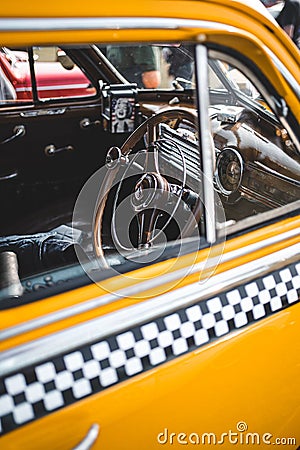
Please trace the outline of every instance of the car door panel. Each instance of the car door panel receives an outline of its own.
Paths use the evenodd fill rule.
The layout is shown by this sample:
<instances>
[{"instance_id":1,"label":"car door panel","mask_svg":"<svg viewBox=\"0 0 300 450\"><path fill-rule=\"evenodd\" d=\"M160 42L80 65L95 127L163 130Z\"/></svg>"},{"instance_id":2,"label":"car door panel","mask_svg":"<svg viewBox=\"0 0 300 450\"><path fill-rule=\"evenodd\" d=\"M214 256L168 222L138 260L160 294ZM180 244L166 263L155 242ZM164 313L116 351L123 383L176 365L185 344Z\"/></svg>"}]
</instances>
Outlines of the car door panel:
<instances>
[{"instance_id":1,"label":"car door panel","mask_svg":"<svg viewBox=\"0 0 300 450\"><path fill-rule=\"evenodd\" d=\"M97 88L97 95L86 98L37 98L34 86L33 103L0 111L0 141L19 131L17 138L2 144L4 173L9 173L0 186L5 227L0 243L0 350L0 446L8 450L147 450L195 445L232 447L276 445L275 438L291 439L292 448L300 445L299 339L300 314L299 161L296 119L299 109L295 93L285 77L271 60L273 51L291 61L282 36L264 14L238 2L192 2L194 21L184 19L185 3L180 0L173 13L181 19L175 24L164 1L156 18L152 6L134 5L128 13L128 5L95 2L90 18L82 15L84 7L75 4L71 19L65 9L54 18L15 20L13 26L34 27L40 32L18 31L25 40L52 42L58 34L67 46L75 41L70 54ZM118 72L105 56L93 59L94 45L77 44L96 38L100 41L122 47L157 43L156 54L169 87L156 89L131 88L124 78L119 86L105 86L101 82L104 71ZM195 70L191 79L171 77L163 55L183 48L185 56L193 58ZM115 134L112 126L119 97L136 106L137 121L128 108L127 114L134 125L132 133ZM237 68L264 95L263 102L234 82L231 92L230 77ZM214 59L226 88L209 85L208 59ZM14 273L1 264L5 238L15 258ZM14 275L12 284L21 287L21 295L7 295L6 275ZM103 164L104 180L92 176L92 189L85 179ZM35 226L28 226L28 207ZM49 83L43 85L45 94L50 95ZM72 250L70 259L65 258L65 248ZM123 245L123 230L130 241ZM170 205L169 214L164 222L163 215ZM171 229L178 218L178 230ZM46 32L38 26L53 27ZM79 214L82 199L84 216ZM114 85L113 77L105 81Z\"/></svg>"},{"instance_id":2,"label":"car door panel","mask_svg":"<svg viewBox=\"0 0 300 450\"><path fill-rule=\"evenodd\" d=\"M169 271L166 281L172 280L173 289L167 294L151 296L151 289L147 300L119 309L113 306L96 308L87 321L82 315L80 322L70 327L63 327L62 331L45 335L43 325L35 324L37 336L30 344L24 329L24 339L29 345L14 346L14 341L22 332L15 326L3 352L2 373L6 372L4 393L15 402L18 396L24 393L27 410L2 417L2 426L7 434L1 439L8 449L16 445L37 449L43 446L64 450L77 446L93 425L99 425L99 432L93 448L144 449L168 443L177 443L178 428L188 436L212 432L218 439L228 430L235 429L242 420L250 431L264 435L269 407L278 413L268 424L268 432L274 435L290 436L294 428L289 419L297 409L299 399L297 392L298 368L294 363L300 346L291 344L297 341L297 327L300 319L299 296L292 295L293 287L286 284L289 300L281 296L281 307L270 296L268 302L263 302L262 282L272 292L271 277L276 288L287 278L287 271L296 284L300 271L295 254L298 243L292 235L297 231L297 219L282 221L282 229L291 235L290 239L275 238L274 244L262 247L265 239L260 230L245 236L251 249L251 242L257 242L257 250L250 255L246 244L236 259L240 239L228 241L224 254L224 262L219 265L216 273L199 287L197 264L188 279L178 278L179 271ZM234 309L230 318L226 312L230 304L242 306L244 291L253 299L252 310L248 308L246 321L241 320L242 309ZM219 309L228 328L222 332L219 320L213 323L209 318L218 298L222 304ZM287 396L280 379L288 375L294 392L293 400ZM292 353L283 373L275 360L284 358L287 346ZM199 405L215 413L204 415L199 424ZM258 311L255 299L258 295L265 306L263 315ZM274 235L278 226L272 226L264 230L268 236ZM248 376L254 383L245 391L244 382ZM140 294L150 284L141 279ZM14 357L14 372L9 371L9 360ZM279 265L277 255L286 255ZM188 299L194 288L195 296L192 301ZM108 320L111 316L114 327L110 329ZM58 320L52 324L59 329L60 325ZM200 264L205 252L198 255ZM177 263L185 267L186 259ZM233 301L238 292L241 300ZM152 302L152 308L147 308L147 302ZM47 359L42 353L47 347ZM90 329L87 336L83 329ZM131 314L139 309L140 314ZM162 271L159 264L156 271ZM161 288L164 293L162 276Z\"/></svg>"}]
</instances>

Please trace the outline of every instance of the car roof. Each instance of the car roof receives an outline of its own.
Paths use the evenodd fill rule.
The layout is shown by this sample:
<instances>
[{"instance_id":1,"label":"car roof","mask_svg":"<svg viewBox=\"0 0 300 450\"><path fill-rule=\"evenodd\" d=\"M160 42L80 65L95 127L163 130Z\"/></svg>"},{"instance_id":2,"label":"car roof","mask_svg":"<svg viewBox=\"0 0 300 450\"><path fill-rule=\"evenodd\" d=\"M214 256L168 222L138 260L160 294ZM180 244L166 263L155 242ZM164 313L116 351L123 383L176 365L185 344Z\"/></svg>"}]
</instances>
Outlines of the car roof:
<instances>
[{"instance_id":1,"label":"car roof","mask_svg":"<svg viewBox=\"0 0 300 450\"><path fill-rule=\"evenodd\" d=\"M183 24L183 20L193 21L196 30L202 21L203 29L206 29L205 23L225 24L229 33L229 27L234 27L260 41L271 49L280 59L292 58L293 71L297 72L299 57L296 47L259 0L132 0L128 2L117 0L110 2L95 0L62 0L58 2L50 2L14 0L14 2L5 2L1 5L0 14L0 31L3 37L2 45L11 46L53 43L69 44L96 42L97 38L100 42L117 41L152 41L155 34L154 40L163 41L178 39L179 33L175 37L176 24L180 23L181 35L186 33L188 24ZM170 22L162 27L152 25L154 19ZM130 20L130 24L123 33L118 30L124 30L120 18ZM94 24L90 29L90 22L102 19L101 30ZM134 18L143 18L145 23L140 26L138 21L134 22ZM74 29L70 24L73 19L78 22ZM147 28L158 31L150 33L144 32ZM109 35L109 30L117 30ZM129 30L134 30L129 37ZM17 37L15 31L19 32Z\"/></svg>"},{"instance_id":2,"label":"car roof","mask_svg":"<svg viewBox=\"0 0 300 450\"><path fill-rule=\"evenodd\" d=\"M202 2L214 5L230 6L232 8L258 12L268 18L271 18L266 9L260 0L148 0L124 2L123 0L116 0L113 2L101 2L98 0L86 0L85 2L70 0L62 0L59 2L42 2L39 0L31 0L29 3L22 0L14 0L14 2L6 2L1 6L0 17L42 17L59 16L78 17L80 14L82 17L98 15L107 15L107 11L111 11L111 16L128 16L132 15L132 9L136 10L136 15L143 14L147 9L147 5L152 5L160 2L161 8L152 10L153 17L161 16L160 12L164 10L164 6L168 6L169 14L171 17L177 3L185 3L191 7L186 9L187 17L192 11L192 4Z\"/></svg>"},{"instance_id":3,"label":"car roof","mask_svg":"<svg viewBox=\"0 0 300 450\"><path fill-rule=\"evenodd\" d=\"M128 3L123 0L115 0L112 2L102 2L98 0L86 0L84 3L79 0L62 0L59 2L42 2L39 0L31 0L29 3L22 0L14 0L14 2L6 2L1 5L0 16L2 20L11 19L42 18L83 18L128 18L132 17L157 18L164 18L200 20L223 23L232 26L239 26L247 30L246 20L240 17L242 15L255 20L257 24L264 25L268 28L278 27L276 22L260 0L141 0L132 0ZM252 32L251 25L248 24L248 31ZM2 27L0 22L0 33ZM227 12L224 14L224 7Z\"/></svg>"}]
</instances>

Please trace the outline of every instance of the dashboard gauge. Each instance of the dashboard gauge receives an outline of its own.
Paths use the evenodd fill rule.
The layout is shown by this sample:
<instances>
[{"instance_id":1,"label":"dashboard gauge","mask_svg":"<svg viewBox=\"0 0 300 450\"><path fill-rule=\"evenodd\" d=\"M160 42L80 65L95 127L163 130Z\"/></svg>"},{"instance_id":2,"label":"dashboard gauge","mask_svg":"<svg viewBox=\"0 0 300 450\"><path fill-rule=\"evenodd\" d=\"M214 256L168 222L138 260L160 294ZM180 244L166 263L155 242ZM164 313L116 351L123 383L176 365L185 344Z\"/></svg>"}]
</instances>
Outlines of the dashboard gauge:
<instances>
[{"instance_id":1,"label":"dashboard gauge","mask_svg":"<svg viewBox=\"0 0 300 450\"><path fill-rule=\"evenodd\" d=\"M227 196L237 191L240 185L242 177L243 171L243 161L241 155L234 149L230 149L225 149L218 155L216 163L216 183L222 194Z\"/></svg>"}]
</instances>

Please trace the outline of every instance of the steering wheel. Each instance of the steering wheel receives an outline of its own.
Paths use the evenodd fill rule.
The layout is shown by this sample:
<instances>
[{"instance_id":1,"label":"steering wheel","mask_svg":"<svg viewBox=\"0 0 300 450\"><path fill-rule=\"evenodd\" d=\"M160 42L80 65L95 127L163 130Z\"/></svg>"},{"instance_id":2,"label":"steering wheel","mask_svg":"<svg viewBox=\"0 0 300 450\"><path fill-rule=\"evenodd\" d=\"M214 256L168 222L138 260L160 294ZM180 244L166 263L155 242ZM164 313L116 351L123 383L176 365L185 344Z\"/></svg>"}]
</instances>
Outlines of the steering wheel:
<instances>
[{"instance_id":1,"label":"steering wheel","mask_svg":"<svg viewBox=\"0 0 300 450\"><path fill-rule=\"evenodd\" d=\"M114 221L114 217L120 192L120 187L127 173L130 169L138 167L142 174L136 184L127 207L131 208L138 221L138 243L136 248L142 249L150 247L157 237L154 233L157 220L161 213L161 209L169 200L175 188L177 194L175 204L163 229L168 225L173 216L184 193L184 188L186 177L186 170L184 157L178 145L176 150L180 153L183 178L180 186L170 184L160 172L158 157L158 144L161 140L159 133L159 125L164 123L174 130L178 130L185 121L196 131L197 115L195 111L182 108L170 108L159 112L146 120L130 135L121 148L115 147L110 148L107 154L106 161L107 171L102 182L94 216L93 241L96 255L106 266L103 247L103 217L109 194L114 185L118 173L122 169L122 174L114 197L111 232L115 241L119 241ZM143 152L145 156L145 167L138 166L134 154L130 162L128 156L138 145L144 139L146 149L139 152ZM200 201L196 201L193 213L198 223L201 215ZM184 235L190 234L191 230L187 228ZM133 246L125 250L134 250Z\"/></svg>"}]
</instances>

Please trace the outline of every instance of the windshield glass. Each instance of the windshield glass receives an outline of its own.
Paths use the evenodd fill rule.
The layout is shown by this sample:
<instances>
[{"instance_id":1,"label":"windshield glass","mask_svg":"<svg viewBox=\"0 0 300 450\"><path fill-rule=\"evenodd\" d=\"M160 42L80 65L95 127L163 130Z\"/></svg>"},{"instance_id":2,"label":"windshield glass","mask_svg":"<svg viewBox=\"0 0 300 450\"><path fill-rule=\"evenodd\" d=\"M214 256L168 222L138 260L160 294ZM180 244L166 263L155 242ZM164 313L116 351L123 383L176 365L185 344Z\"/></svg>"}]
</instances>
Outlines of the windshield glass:
<instances>
[{"instance_id":1,"label":"windshield glass","mask_svg":"<svg viewBox=\"0 0 300 450\"><path fill-rule=\"evenodd\" d=\"M193 47L188 45L173 44L168 46L150 45L138 45L132 46L122 45L117 45L97 46L119 72L131 83L136 83L139 88L150 89L174 89L174 87L185 88L192 88L194 80L194 68Z\"/></svg>"},{"instance_id":2,"label":"windshield glass","mask_svg":"<svg viewBox=\"0 0 300 450\"><path fill-rule=\"evenodd\" d=\"M192 45L186 45L175 44L166 46L156 45L138 45L132 46L123 45L119 46L113 45L97 46L111 63L129 83L136 83L138 88L143 89L180 90L194 90L196 85L195 74L194 53ZM244 94L252 100L256 100L259 107L264 106L259 93L254 85L241 71L224 61L211 59L209 63L209 88L210 92L214 92L218 91L224 93L234 92Z\"/></svg>"}]
</instances>

